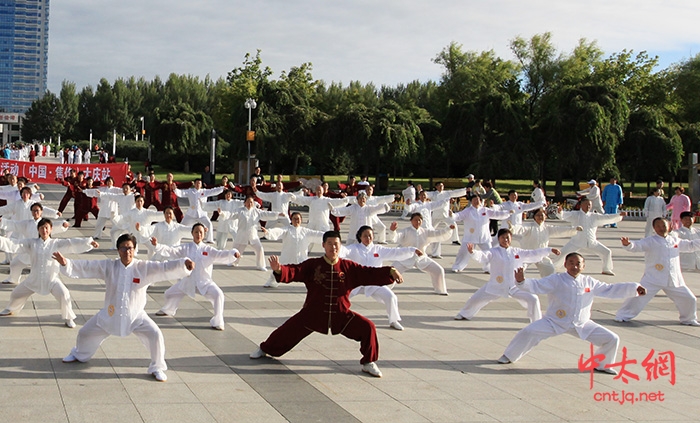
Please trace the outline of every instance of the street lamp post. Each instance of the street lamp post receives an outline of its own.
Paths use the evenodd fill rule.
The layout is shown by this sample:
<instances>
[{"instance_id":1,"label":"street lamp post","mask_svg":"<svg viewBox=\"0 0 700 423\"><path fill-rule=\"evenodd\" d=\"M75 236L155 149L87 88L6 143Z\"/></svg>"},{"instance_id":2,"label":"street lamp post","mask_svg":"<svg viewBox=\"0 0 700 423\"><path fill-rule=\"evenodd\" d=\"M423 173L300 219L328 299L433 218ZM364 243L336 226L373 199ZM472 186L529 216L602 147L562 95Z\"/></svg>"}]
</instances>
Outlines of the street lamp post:
<instances>
[{"instance_id":1,"label":"street lamp post","mask_svg":"<svg viewBox=\"0 0 700 423\"><path fill-rule=\"evenodd\" d=\"M216 140L216 132L213 128L212 130L211 137L211 143L210 164L210 171L213 177L215 174L215 162Z\"/></svg>"},{"instance_id":2,"label":"street lamp post","mask_svg":"<svg viewBox=\"0 0 700 423\"><path fill-rule=\"evenodd\" d=\"M250 146L252 141L251 136L252 128L252 109L254 109L258 106L254 99L249 98L245 101L244 106L248 111L248 132L246 137L248 146L247 163L247 177L249 178L251 174L250 168L251 150Z\"/></svg>"}]
</instances>

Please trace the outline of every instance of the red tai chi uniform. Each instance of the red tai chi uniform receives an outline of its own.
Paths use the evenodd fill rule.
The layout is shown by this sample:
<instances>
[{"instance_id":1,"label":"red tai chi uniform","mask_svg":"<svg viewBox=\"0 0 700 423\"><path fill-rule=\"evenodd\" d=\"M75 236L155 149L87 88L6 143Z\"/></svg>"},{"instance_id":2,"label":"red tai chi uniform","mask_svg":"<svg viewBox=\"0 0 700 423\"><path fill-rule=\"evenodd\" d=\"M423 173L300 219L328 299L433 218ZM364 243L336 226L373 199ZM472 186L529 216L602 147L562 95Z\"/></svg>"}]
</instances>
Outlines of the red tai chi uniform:
<instances>
[{"instance_id":1,"label":"red tai chi uniform","mask_svg":"<svg viewBox=\"0 0 700 423\"><path fill-rule=\"evenodd\" d=\"M333 335L341 334L360 343L360 350L363 355L360 364L378 361L379 348L375 325L367 318L350 310L349 293L355 288L362 285L388 285L394 282L391 273L391 267L372 268L363 266L349 260L339 259L332 263L325 256L306 260L302 264L281 266L281 273L274 273L276 280L283 283L295 282L303 282L307 289L307 297L301 310L270 334L267 340L260 344L261 350L272 356L282 356L312 332L327 334L329 329Z\"/></svg>"}]
</instances>

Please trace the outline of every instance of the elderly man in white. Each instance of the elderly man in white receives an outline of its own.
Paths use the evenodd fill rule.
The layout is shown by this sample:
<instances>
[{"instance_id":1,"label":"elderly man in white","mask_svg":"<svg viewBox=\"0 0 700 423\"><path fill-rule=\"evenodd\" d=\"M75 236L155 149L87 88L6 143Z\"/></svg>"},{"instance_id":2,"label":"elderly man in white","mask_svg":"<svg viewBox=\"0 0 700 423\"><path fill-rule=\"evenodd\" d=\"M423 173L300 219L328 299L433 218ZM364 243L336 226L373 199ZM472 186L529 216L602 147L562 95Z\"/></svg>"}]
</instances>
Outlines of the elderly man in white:
<instances>
[{"instance_id":1,"label":"elderly man in white","mask_svg":"<svg viewBox=\"0 0 700 423\"><path fill-rule=\"evenodd\" d=\"M523 221L523 213L542 208L546 206L546 201L525 203L518 200L518 193L514 190L510 190L508 193L508 200L500 205L501 211L511 211L514 213L508 218L507 222L509 227L513 226L522 225ZM514 233L514 239L518 240L520 238Z\"/></svg>"},{"instance_id":2,"label":"elderly man in white","mask_svg":"<svg viewBox=\"0 0 700 423\"><path fill-rule=\"evenodd\" d=\"M491 219L498 220L504 220L510 217L513 212L497 210L493 208L484 207L479 195L474 194L471 198L470 202L470 206L457 213L453 214L453 218L455 222L464 221L464 233L461 248L458 250L455 262L452 267L453 272L458 273L466 268L472 256L467 249L467 244L472 244L478 247L482 251L486 251L491 248L492 240L489 229L489 222ZM489 267L488 262L482 264L484 271L488 271Z\"/></svg>"},{"instance_id":3,"label":"elderly man in white","mask_svg":"<svg viewBox=\"0 0 700 423\"><path fill-rule=\"evenodd\" d=\"M410 204L405 207L411 215L416 212L421 214L423 220L422 225L425 229L434 229L432 218L432 211L444 207L449 206L449 198L437 201L431 201L426 191L421 190L418 195L418 200ZM431 242L430 251L427 255L432 258L438 259L442 259L441 252L441 242ZM456 230L456 225L450 224L455 227Z\"/></svg>"},{"instance_id":4,"label":"elderly man in white","mask_svg":"<svg viewBox=\"0 0 700 423\"><path fill-rule=\"evenodd\" d=\"M673 235L669 234L668 222L662 218L656 218L653 223L656 234L633 242L626 237L620 239L625 250L633 252L644 252L645 258L645 268L640 284L646 288L649 295L642 298L632 298L626 301L616 313L615 320L619 322L627 322L636 317L650 300L662 289L673 302L679 312L680 324L691 326L700 326L697 318L696 297L686 285L680 267L679 253L700 250L700 240L682 240Z\"/></svg>"},{"instance_id":5,"label":"elderly man in white","mask_svg":"<svg viewBox=\"0 0 700 423\"><path fill-rule=\"evenodd\" d=\"M367 195L364 191L357 194L356 199L356 203L346 207L332 208L330 213L339 217L350 217L350 223L348 231L350 235L346 241L346 244L351 244L357 242L356 238L352 236L357 233L360 227L365 226L371 226L373 222L373 218L380 214L387 213L390 209L389 203L384 202L373 205L367 205Z\"/></svg>"},{"instance_id":6,"label":"elderly man in white","mask_svg":"<svg viewBox=\"0 0 700 423\"><path fill-rule=\"evenodd\" d=\"M171 246L180 245L181 239L190 235L191 228L181 224L176 221L173 208L168 205L163 211L164 220L153 225L141 225L138 221L135 225L136 235L139 241L150 247L148 250L148 259L159 260L163 259L160 255L156 253L150 241L152 237L156 238L160 244Z\"/></svg>"},{"instance_id":7,"label":"elderly man in white","mask_svg":"<svg viewBox=\"0 0 700 423\"><path fill-rule=\"evenodd\" d=\"M217 211L219 214L223 211L232 214L244 207L245 200L233 199L233 191L229 189L224 189L224 199L206 202L203 206L204 210L209 211ZM233 238L234 240L238 229L238 221L235 219L231 219L229 215L228 220L222 217L217 220L216 235L216 248L220 250L225 249L229 235Z\"/></svg>"},{"instance_id":8,"label":"elderly man in white","mask_svg":"<svg viewBox=\"0 0 700 423\"><path fill-rule=\"evenodd\" d=\"M450 200L453 198L465 197L468 189L464 188L449 190L445 190L443 182L438 182L435 186L435 191L426 192L431 201L439 202L443 200ZM432 211L432 219L434 227L436 228L441 224L448 227L454 223L451 216L450 209L450 202L448 201ZM458 229L456 225L453 231L451 240L453 244L460 245ZM434 252L436 250L437 246L433 245L431 246Z\"/></svg>"},{"instance_id":9,"label":"elderly man in white","mask_svg":"<svg viewBox=\"0 0 700 423\"><path fill-rule=\"evenodd\" d=\"M252 248L256 257L256 266L259 271L267 271L265 264L264 250L258 235L259 221L273 221L280 217L279 213L272 211L263 211L257 208L253 196L246 197L243 207L231 213L225 211L221 211L221 216L225 219L236 219L238 223L238 228L233 243L234 249L238 250L242 256L246 248L249 244Z\"/></svg>"},{"instance_id":10,"label":"elderly man in white","mask_svg":"<svg viewBox=\"0 0 700 423\"><path fill-rule=\"evenodd\" d=\"M365 191L367 195L367 204L371 206L382 203L386 203L391 205L395 200L394 194L390 194L382 196L374 196L374 189L372 185L366 187ZM386 232L387 228L378 215L373 216L371 225L374 232L375 238L377 244L386 244Z\"/></svg>"},{"instance_id":11,"label":"elderly man in white","mask_svg":"<svg viewBox=\"0 0 700 423\"><path fill-rule=\"evenodd\" d=\"M581 202L580 210L576 211L565 211L561 212L562 220L569 222L574 226L579 226L583 229L572 237L570 241L562 248L562 255L554 263L555 267L561 266L565 256L572 252L578 252L584 250L590 250L600 257L603 263L602 274L614 276L612 254L611 250L597 240L597 228L604 225L616 223L622 220L622 217L626 215L624 211L618 214L598 214L591 211L591 200L585 199Z\"/></svg>"},{"instance_id":12,"label":"elderly man in white","mask_svg":"<svg viewBox=\"0 0 700 423\"><path fill-rule=\"evenodd\" d=\"M390 229L392 242L397 242L399 247L413 247L424 252L431 242L441 242L450 239L454 224L447 228L440 229L426 228L422 227L423 217L420 212L414 212L410 217L410 221L411 225L397 232L398 223L392 222ZM401 272L410 269L414 267L430 275L435 294L444 295L448 295L446 285L444 269L435 261L425 255L421 256L415 256L405 260L392 263L392 266Z\"/></svg>"},{"instance_id":13,"label":"elderly man in white","mask_svg":"<svg viewBox=\"0 0 700 423\"><path fill-rule=\"evenodd\" d=\"M99 210L95 226L95 231L93 235L93 239L100 239L104 228L107 222L112 220L118 212L118 206L116 202L112 201L110 197L105 196L101 196L101 194L106 193L116 194L123 193L123 190L117 187L114 187L114 181L112 177L107 177L105 180L105 184L96 188L84 189L83 192L86 196L90 197L97 198Z\"/></svg>"},{"instance_id":14,"label":"elderly man in white","mask_svg":"<svg viewBox=\"0 0 700 423\"><path fill-rule=\"evenodd\" d=\"M411 180L407 182L407 187L402 191L402 195L405 205L408 205L416 200L416 189ZM403 213L402 211L401 219L407 219L409 212L404 208Z\"/></svg>"},{"instance_id":15,"label":"elderly man in white","mask_svg":"<svg viewBox=\"0 0 700 423\"><path fill-rule=\"evenodd\" d=\"M290 224L289 211L289 204L296 200L297 196L301 196L304 194L300 191L293 193L285 192L283 183L278 181L275 185L275 191L271 192L262 192L258 190L256 185L251 185L251 186L257 197L264 201L271 203L271 211L276 212L281 215L278 221L284 226Z\"/></svg>"},{"instance_id":16,"label":"elderly man in white","mask_svg":"<svg viewBox=\"0 0 700 423\"><path fill-rule=\"evenodd\" d=\"M178 197L188 199L189 205L181 223L186 226L199 222L203 224L207 230L205 243L214 243L213 229L213 225L207 214L203 209L203 204L207 202L207 198L211 196L217 196L222 193L225 187L221 186L213 188L207 189L202 188L202 182L199 178L194 180L193 186L189 189L183 190L174 187L173 192Z\"/></svg>"},{"instance_id":17,"label":"elderly man in white","mask_svg":"<svg viewBox=\"0 0 700 423\"><path fill-rule=\"evenodd\" d=\"M324 196L324 189L322 185L318 185L315 190L315 196L297 196L295 203L300 205L309 207L307 228L324 232L331 230L330 217L330 209L341 207L347 204L349 200L346 198L336 198L334 199ZM313 248L313 243L309 245L309 251Z\"/></svg>"},{"instance_id":18,"label":"elderly man in white","mask_svg":"<svg viewBox=\"0 0 700 423\"><path fill-rule=\"evenodd\" d=\"M577 192L577 195L584 196L592 202L593 211L600 214L605 214L603 207L601 196L600 189L597 185L597 183L594 179L588 180L589 188Z\"/></svg>"}]
</instances>

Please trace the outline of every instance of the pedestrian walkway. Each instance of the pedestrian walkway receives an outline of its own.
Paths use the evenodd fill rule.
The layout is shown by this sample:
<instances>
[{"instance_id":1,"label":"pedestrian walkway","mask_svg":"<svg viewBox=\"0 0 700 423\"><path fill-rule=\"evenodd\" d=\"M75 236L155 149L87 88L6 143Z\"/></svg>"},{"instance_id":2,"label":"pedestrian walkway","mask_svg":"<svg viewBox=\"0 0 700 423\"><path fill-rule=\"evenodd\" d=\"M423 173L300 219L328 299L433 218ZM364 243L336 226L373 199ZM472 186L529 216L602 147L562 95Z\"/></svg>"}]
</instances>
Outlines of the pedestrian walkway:
<instances>
[{"instance_id":1,"label":"pedestrian walkway","mask_svg":"<svg viewBox=\"0 0 700 423\"><path fill-rule=\"evenodd\" d=\"M353 297L353 309L374 320L379 331L381 379L360 372L358 344L341 336L313 334L280 359L250 360L248 354L303 304L306 290L302 284L281 285L275 289L262 288L269 274L257 270L250 250L243 256L240 267L215 266L214 277L226 295L226 331L210 330L211 305L201 297L183 299L176 317L154 318L165 334L168 382L160 384L145 372L149 361L147 351L134 336L108 338L90 363L61 363L76 340L77 330L104 305L103 281L64 279L73 296L78 329L64 328L54 297L34 296L20 314L0 319L0 414L5 422L328 422L611 421L698 421L700 403L695 398L700 389L700 328L679 325L676 308L666 296L659 294L633 322L625 324L612 322L621 301L598 299L594 304L593 319L621 335L619 359L636 360L626 368L640 379L624 380L578 370L579 359L590 359L590 345L571 335L547 340L516 364L500 365L495 362L517 331L527 324L526 311L514 301L494 301L469 322L452 320L465 301L489 278L474 264L461 274L447 273L448 297L433 294L429 276L416 271L405 272L405 283L396 287L405 331L389 329L384 306L365 296ZM641 237L645 222L623 221L618 229L599 229L599 239L613 249L616 277L600 276L601 262L596 256L587 257L587 273L607 282L638 281L643 269L643 256L622 251L619 236ZM642 363L652 350L651 360L668 351L675 355L674 372L658 367L649 376ZM169 283L152 286L146 310L152 315L163 305L163 294ZM66 188L56 185L42 187L48 206L56 207ZM117 256L104 239L100 248L79 258L98 259ZM451 268L458 246L444 244L441 265ZM94 230L92 217L81 229L71 228L64 236L89 236ZM686 274L687 283L695 293L700 292L699 273ZM267 255L279 253L281 243L263 242ZM0 303L7 303L12 286L1 285ZM388 224L396 216L381 217ZM0 273L8 273L8 266L0 266ZM72 204L65 213L72 217Z\"/></svg>"}]
</instances>

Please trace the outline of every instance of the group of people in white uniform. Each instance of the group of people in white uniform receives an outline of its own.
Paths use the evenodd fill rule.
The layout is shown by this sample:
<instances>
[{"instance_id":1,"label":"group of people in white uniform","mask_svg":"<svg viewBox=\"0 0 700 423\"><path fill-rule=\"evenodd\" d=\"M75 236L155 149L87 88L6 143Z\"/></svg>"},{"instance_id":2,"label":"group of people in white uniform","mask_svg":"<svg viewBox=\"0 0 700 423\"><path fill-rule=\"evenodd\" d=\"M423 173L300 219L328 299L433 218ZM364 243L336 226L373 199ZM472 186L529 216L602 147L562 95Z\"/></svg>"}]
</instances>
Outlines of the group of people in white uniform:
<instances>
[{"instance_id":1,"label":"group of people in white uniform","mask_svg":"<svg viewBox=\"0 0 700 423\"><path fill-rule=\"evenodd\" d=\"M401 272L414 268L429 274L435 294L448 295L440 245L446 241L461 245L450 270L459 274L473 258L489 276L489 280L467 300L454 319L471 320L487 303L502 298L514 298L526 308L530 324L517 334L498 362L516 362L543 339L566 332L594 343L605 357L596 370L611 373L619 339L617 335L590 320L592 297L627 298L614 319L623 323L635 318L658 291L663 289L679 310L681 324L698 326L695 297L685 284L681 269L700 269L700 233L692 227L693 215L682 216L684 227L671 233L665 218L652 219L653 234L637 241L621 238L624 249L645 254L645 271L640 283L607 284L582 274L586 261L580 253L590 251L602 258L604 275L614 275L611 251L596 239L597 227L621 221L624 213L608 215L593 211L591 200L583 200L579 211L559 211L564 224L546 224L544 193L536 186L530 203L519 202L517 193L511 190L505 203L486 207L478 194L470 196L468 206L459 212L451 212L451 200L466 195L466 189L445 190L441 183L432 192L408 190L405 209L409 225L399 230L397 221L386 228L378 216L389 211L393 196L374 197L370 186L356 196L334 199L326 197L322 185L311 195L285 192L281 183L273 192L257 194L271 205L271 212L258 208L252 196L240 201L228 189L223 200L207 201L224 191L224 187L205 189L197 179L189 189L173 191L190 202L182 224L176 221L171 207L159 213L143 208L143 198L133 193L128 183L117 189L109 179L103 187L85 191L86 195L98 198L100 211L93 238L52 239L52 231L65 231L68 222L48 219L61 215L31 200L32 189L24 187L17 201L3 208L0 226L15 235L0 238L0 250L14 255L16 283L20 282L22 267L31 267L30 275L12 291L9 306L0 312L0 317L20 313L31 294L54 295L61 305L61 317L69 329L76 326L69 291L58 276L59 272L70 278L95 278L105 280L105 306L80 329L76 345L64 362L88 361L107 336L136 334L152 353L149 371L158 381L167 381L163 335L145 311L147 286L160 280L177 280L165 293L165 302L155 316L174 316L183 297L198 293L211 302L214 310L210 323L211 328L224 331L224 294L212 278L213 264L237 265L248 244L256 256L256 269L267 271L260 231L268 241L282 240L280 264L298 264L307 259L313 245L320 243L324 233L330 229L329 215L349 217L349 235L339 256L375 268L389 264ZM385 305L390 328L402 330L398 299L391 286L362 286L352 291L351 296L363 294ZM99 247L98 241L111 221L110 247L118 249L118 259L92 260L70 260L64 255L84 253ZM304 226L301 212L289 212L290 203L308 206L308 226ZM549 247L549 237L572 237L561 250ZM549 308L543 318L537 294L550 294ZM523 268L536 265L541 279L525 279ZM502 227L495 238L490 236L489 220L500 220ZM219 211L216 234L208 215L209 211ZM136 259L139 246L145 247L147 260ZM271 275L264 287L273 289L279 285ZM534 211L532 222L523 223L523 213ZM233 249L225 249L229 234L233 239ZM461 240L456 237L459 221L463 226ZM193 241L181 245L182 238L190 236ZM565 272L554 273L562 265ZM386 246L386 239L397 247ZM511 246L515 239L521 247ZM260 221L272 223L262 227Z\"/></svg>"}]
</instances>

